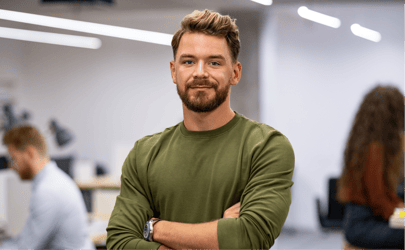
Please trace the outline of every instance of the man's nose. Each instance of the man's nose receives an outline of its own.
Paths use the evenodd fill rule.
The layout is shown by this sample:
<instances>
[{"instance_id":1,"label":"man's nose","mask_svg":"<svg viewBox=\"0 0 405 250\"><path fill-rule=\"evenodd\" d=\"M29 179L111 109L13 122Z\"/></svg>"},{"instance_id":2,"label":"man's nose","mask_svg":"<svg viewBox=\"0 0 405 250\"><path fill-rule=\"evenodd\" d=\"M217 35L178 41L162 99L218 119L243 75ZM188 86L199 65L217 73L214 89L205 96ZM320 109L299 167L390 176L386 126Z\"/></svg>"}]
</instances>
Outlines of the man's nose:
<instances>
[{"instance_id":1,"label":"man's nose","mask_svg":"<svg viewBox=\"0 0 405 250\"><path fill-rule=\"evenodd\" d=\"M207 78L208 76L208 72L206 70L204 62L200 62L196 65L197 67L195 69L194 73L194 77L199 78Z\"/></svg>"}]
</instances>

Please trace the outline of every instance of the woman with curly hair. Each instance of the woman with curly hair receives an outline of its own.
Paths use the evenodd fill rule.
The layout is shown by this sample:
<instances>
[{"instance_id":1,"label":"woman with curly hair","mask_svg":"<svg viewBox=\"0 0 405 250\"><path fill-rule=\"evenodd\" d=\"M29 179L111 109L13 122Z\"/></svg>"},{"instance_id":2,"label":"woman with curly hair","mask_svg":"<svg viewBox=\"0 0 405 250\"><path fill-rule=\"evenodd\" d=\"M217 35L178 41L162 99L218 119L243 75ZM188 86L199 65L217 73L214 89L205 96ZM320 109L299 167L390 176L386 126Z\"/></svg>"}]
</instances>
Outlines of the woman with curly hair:
<instances>
[{"instance_id":1,"label":"woman with curly hair","mask_svg":"<svg viewBox=\"0 0 405 250\"><path fill-rule=\"evenodd\" d=\"M397 88L390 86L377 86L366 95L357 113L344 153L344 168L338 183L337 201L346 204L344 222L345 238L350 244L364 248L404 248L404 229L389 228L388 218L393 214L396 207L404 207L403 194L404 190L402 185L402 194L398 195L396 191L400 183L404 180L403 151L404 116L404 97Z\"/></svg>"}]
</instances>

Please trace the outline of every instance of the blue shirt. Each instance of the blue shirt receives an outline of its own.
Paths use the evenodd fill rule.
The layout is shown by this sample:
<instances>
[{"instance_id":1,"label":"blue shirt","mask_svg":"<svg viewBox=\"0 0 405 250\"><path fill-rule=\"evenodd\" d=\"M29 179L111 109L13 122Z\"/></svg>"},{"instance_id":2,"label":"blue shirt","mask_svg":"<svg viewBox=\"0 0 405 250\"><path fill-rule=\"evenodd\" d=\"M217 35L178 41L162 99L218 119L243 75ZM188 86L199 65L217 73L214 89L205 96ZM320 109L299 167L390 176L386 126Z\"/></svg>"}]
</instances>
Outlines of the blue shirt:
<instances>
[{"instance_id":1,"label":"blue shirt","mask_svg":"<svg viewBox=\"0 0 405 250\"><path fill-rule=\"evenodd\" d=\"M51 161L33 178L31 189L31 195L28 218L21 233L17 237L4 240L0 246L1 249L76 249L93 249L95 248L89 236L87 221L87 212L82 195L76 184L68 175L58 168L55 162Z\"/></svg>"}]
</instances>

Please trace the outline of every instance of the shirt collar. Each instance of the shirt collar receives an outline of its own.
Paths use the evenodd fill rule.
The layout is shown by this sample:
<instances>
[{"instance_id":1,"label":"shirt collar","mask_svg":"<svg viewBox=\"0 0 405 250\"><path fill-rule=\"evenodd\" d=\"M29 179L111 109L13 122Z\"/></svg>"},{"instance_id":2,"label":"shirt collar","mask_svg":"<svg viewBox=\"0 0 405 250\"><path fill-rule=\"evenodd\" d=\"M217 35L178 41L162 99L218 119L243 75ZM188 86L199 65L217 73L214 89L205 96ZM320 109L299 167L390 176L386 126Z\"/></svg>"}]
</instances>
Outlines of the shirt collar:
<instances>
[{"instance_id":1,"label":"shirt collar","mask_svg":"<svg viewBox=\"0 0 405 250\"><path fill-rule=\"evenodd\" d=\"M32 186L35 188L42 179L46 176L49 171L56 166L56 163L54 161L50 161L39 171L33 179L32 182Z\"/></svg>"},{"instance_id":2,"label":"shirt collar","mask_svg":"<svg viewBox=\"0 0 405 250\"><path fill-rule=\"evenodd\" d=\"M234 110L235 115L229 122L221 127L218 128L213 130L203 131L191 131L186 128L184 124L184 121L180 122L180 131L183 135L187 137L200 138L215 137L229 130L235 126L241 119L242 116L235 111Z\"/></svg>"}]
</instances>

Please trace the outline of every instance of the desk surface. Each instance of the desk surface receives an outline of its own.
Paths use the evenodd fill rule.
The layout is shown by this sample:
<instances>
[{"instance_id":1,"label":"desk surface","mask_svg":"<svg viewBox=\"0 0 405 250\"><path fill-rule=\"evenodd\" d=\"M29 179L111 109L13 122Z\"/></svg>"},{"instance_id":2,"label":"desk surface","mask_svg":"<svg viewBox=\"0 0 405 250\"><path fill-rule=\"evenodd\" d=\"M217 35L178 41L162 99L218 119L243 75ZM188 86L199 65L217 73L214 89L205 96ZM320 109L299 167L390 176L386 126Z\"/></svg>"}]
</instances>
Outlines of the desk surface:
<instances>
[{"instance_id":1,"label":"desk surface","mask_svg":"<svg viewBox=\"0 0 405 250\"><path fill-rule=\"evenodd\" d=\"M100 245L105 246L106 244L107 234L105 233L101 233L97 235L91 235L92 242L97 246L102 246Z\"/></svg>"},{"instance_id":2,"label":"desk surface","mask_svg":"<svg viewBox=\"0 0 405 250\"><path fill-rule=\"evenodd\" d=\"M114 179L110 177L97 177L93 179L86 181L76 181L77 186L81 189L120 189L121 185L120 181L116 179Z\"/></svg>"},{"instance_id":3,"label":"desk surface","mask_svg":"<svg viewBox=\"0 0 405 250\"><path fill-rule=\"evenodd\" d=\"M107 234L106 229L108 225L108 220L103 220L98 219L91 221L89 224L89 230L91 239L96 246L100 246L101 245L105 246L106 242Z\"/></svg>"}]
</instances>

